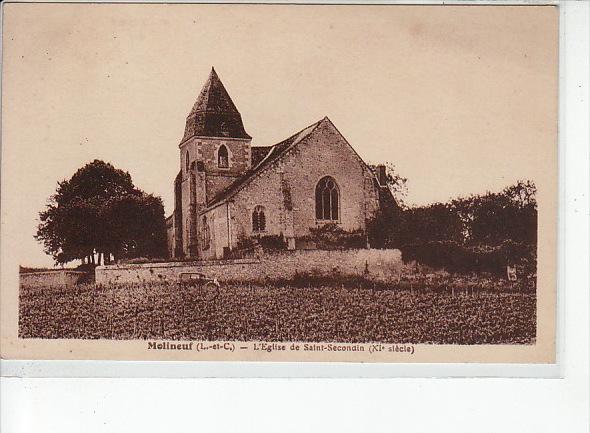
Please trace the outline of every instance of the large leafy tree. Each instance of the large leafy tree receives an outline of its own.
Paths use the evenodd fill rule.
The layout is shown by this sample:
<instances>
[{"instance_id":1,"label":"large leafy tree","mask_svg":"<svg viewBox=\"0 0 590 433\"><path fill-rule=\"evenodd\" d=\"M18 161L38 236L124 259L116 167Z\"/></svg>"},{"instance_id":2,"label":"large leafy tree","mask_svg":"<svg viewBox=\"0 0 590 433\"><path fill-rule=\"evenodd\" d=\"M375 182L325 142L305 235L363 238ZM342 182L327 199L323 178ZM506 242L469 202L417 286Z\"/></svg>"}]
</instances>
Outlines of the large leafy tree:
<instances>
[{"instance_id":1,"label":"large leafy tree","mask_svg":"<svg viewBox=\"0 0 590 433\"><path fill-rule=\"evenodd\" d=\"M462 242L463 236L463 224L457 213L455 208L449 203L434 203L426 206L414 207L405 209L400 220L400 244L425 243L423 242L448 240Z\"/></svg>"},{"instance_id":2,"label":"large leafy tree","mask_svg":"<svg viewBox=\"0 0 590 433\"><path fill-rule=\"evenodd\" d=\"M146 256L152 257L165 255L165 233L164 212L161 199L145 193L134 186L130 174L115 168L111 164L96 160L81 168L69 179L58 183L56 193L51 196L45 210L40 213L40 222L35 238L44 244L45 252L51 255L57 263L65 263L78 259L94 263L96 254L99 264L102 256L108 264L111 258Z\"/></svg>"},{"instance_id":3,"label":"large leafy tree","mask_svg":"<svg viewBox=\"0 0 590 433\"><path fill-rule=\"evenodd\" d=\"M465 241L470 244L481 245L497 245L508 239L529 244L536 244L537 228L537 209L535 184L531 181L519 181L498 193L489 193L453 200L452 206L463 222L464 227Z\"/></svg>"},{"instance_id":4,"label":"large leafy tree","mask_svg":"<svg viewBox=\"0 0 590 433\"><path fill-rule=\"evenodd\" d=\"M536 187L532 181L520 181L496 193L488 193L455 199L445 203L437 203L425 206L406 208L401 219L401 244L417 244L435 241L451 241L468 245L480 245L497 246L508 240L533 245L537 243L537 216Z\"/></svg>"},{"instance_id":5,"label":"large leafy tree","mask_svg":"<svg viewBox=\"0 0 590 433\"><path fill-rule=\"evenodd\" d=\"M108 242L107 249L112 252L115 258L126 257L161 257L165 254L166 236L164 210L161 198L148 194L128 194L120 197L114 197L106 203L103 209L103 219L110 222L110 234L107 238Z\"/></svg>"}]
</instances>

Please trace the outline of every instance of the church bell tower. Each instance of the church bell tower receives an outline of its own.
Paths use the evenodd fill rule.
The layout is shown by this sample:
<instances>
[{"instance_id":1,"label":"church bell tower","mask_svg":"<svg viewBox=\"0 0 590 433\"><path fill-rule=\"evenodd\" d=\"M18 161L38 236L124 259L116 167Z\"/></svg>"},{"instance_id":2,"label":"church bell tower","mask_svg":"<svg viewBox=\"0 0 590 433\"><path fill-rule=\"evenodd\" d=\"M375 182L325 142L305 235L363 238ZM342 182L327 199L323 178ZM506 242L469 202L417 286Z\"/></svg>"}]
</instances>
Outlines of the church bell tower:
<instances>
[{"instance_id":1,"label":"church bell tower","mask_svg":"<svg viewBox=\"0 0 590 433\"><path fill-rule=\"evenodd\" d=\"M200 245L201 221L199 215L213 198L246 172L251 166L251 137L246 133L240 114L213 67L208 78L187 118L184 135L179 145L180 155L180 171L176 187L179 191L175 195L176 237L179 238L176 243L181 246L183 256L199 258L204 245Z\"/></svg>"}]
</instances>

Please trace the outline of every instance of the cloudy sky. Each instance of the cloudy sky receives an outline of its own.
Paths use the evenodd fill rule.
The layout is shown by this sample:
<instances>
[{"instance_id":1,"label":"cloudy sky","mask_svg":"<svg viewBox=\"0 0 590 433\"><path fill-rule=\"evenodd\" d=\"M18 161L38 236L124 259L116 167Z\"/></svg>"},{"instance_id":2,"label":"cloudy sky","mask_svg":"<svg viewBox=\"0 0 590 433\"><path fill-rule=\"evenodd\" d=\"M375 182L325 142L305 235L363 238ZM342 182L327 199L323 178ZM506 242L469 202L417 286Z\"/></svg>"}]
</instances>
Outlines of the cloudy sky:
<instances>
[{"instance_id":1,"label":"cloudy sky","mask_svg":"<svg viewBox=\"0 0 590 433\"><path fill-rule=\"evenodd\" d=\"M554 7L291 6L12 4L4 8L2 99L2 224L3 250L25 265L51 265L51 260L33 238L40 213L59 180L70 177L80 166L98 157L130 172L137 186L162 197L168 214L173 206L172 181L179 168L178 145L183 133L185 119L213 65L242 115L247 132L253 136L253 145L270 145L327 115L364 159L370 162L391 161L409 181L408 204L423 204L462 195L500 189L522 178L535 180L541 190L555 181L557 82L557 13Z\"/></svg>"}]
</instances>

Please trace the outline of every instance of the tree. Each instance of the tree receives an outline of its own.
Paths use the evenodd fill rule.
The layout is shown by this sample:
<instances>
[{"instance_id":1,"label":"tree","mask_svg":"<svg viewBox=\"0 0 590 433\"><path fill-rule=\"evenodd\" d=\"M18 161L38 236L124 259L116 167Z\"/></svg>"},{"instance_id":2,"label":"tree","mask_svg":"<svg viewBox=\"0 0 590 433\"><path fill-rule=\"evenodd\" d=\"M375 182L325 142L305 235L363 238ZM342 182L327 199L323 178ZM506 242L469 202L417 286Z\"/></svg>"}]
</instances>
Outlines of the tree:
<instances>
[{"instance_id":1,"label":"tree","mask_svg":"<svg viewBox=\"0 0 590 433\"><path fill-rule=\"evenodd\" d=\"M536 187L532 181L519 181L497 193L488 192L484 194L454 199L446 203L437 203L425 206L406 208L403 212L400 232L401 244L415 244L436 241L449 241L474 246L480 245L497 246L508 240L535 246L537 239L537 220Z\"/></svg>"},{"instance_id":2,"label":"tree","mask_svg":"<svg viewBox=\"0 0 590 433\"><path fill-rule=\"evenodd\" d=\"M517 264L526 270L527 275L533 275L536 270L537 217L536 188L532 181L519 181L499 192L476 195L455 199L445 203L437 203L426 206L408 208L403 211L400 230L401 240L400 244L404 260L415 260L428 266L441 267L454 272L505 272L507 264Z\"/></svg>"},{"instance_id":3,"label":"tree","mask_svg":"<svg viewBox=\"0 0 590 433\"><path fill-rule=\"evenodd\" d=\"M55 193L50 197L46 209L40 213L40 222L35 238L43 244L45 252L51 255L57 263L66 263L76 259L87 260L94 264L96 253L99 265L103 255L108 263L112 254L116 257L123 255L149 253L150 257L163 255L165 248L165 233L164 212L161 199L147 194L134 187L129 173L116 169L111 164L96 160L81 168L68 180L59 182ZM132 203L132 217L123 214L123 203ZM129 244L138 245L130 249Z\"/></svg>"},{"instance_id":4,"label":"tree","mask_svg":"<svg viewBox=\"0 0 590 433\"><path fill-rule=\"evenodd\" d=\"M537 209L536 195L537 191L536 185L531 180L518 180L516 184L505 188L503 192L517 207L522 209L526 208Z\"/></svg>"},{"instance_id":5,"label":"tree","mask_svg":"<svg viewBox=\"0 0 590 433\"><path fill-rule=\"evenodd\" d=\"M110 222L110 234L106 248L114 255L115 260L122 258L147 257L161 257L165 255L166 247L166 231L163 205L160 198L149 194L143 193L139 194L129 194L119 197L115 197L108 201L103 208L103 219Z\"/></svg>"},{"instance_id":6,"label":"tree","mask_svg":"<svg viewBox=\"0 0 590 433\"><path fill-rule=\"evenodd\" d=\"M514 185L506 188L503 192L510 200L512 204L515 208L514 217L510 223L511 233L513 240L520 241L531 244L536 245L537 241L537 224L538 216L536 196L537 191L536 186L531 180L520 180Z\"/></svg>"},{"instance_id":7,"label":"tree","mask_svg":"<svg viewBox=\"0 0 590 433\"><path fill-rule=\"evenodd\" d=\"M537 218L536 189L535 184L531 181L519 181L515 184L507 187L498 193L488 192L482 195L473 195L469 197L453 200L452 205L463 222L465 230L465 242L476 245L498 245L507 240L532 244L536 244L537 228Z\"/></svg>"},{"instance_id":8,"label":"tree","mask_svg":"<svg viewBox=\"0 0 590 433\"><path fill-rule=\"evenodd\" d=\"M413 244L434 241L449 241L462 242L463 238L463 225L461 220L454 207L449 203L434 203L429 205L404 209L400 221L400 244Z\"/></svg>"}]
</instances>

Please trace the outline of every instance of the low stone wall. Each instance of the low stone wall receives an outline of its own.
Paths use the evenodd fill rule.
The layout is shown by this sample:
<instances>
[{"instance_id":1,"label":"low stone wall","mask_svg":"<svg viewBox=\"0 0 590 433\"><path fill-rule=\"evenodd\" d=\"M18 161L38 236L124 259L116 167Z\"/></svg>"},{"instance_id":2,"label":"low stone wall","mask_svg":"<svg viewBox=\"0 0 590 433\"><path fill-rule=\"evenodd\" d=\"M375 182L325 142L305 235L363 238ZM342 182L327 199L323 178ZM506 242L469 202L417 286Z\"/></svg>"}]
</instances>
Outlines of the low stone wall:
<instances>
[{"instance_id":1,"label":"low stone wall","mask_svg":"<svg viewBox=\"0 0 590 433\"><path fill-rule=\"evenodd\" d=\"M333 275L354 276L364 276L373 281L389 281L397 277L402 267L401 252L396 250L359 249L361 250L334 250L330 251L316 250L299 250L265 255L258 258L208 261L113 265L98 266L94 271L97 284L164 281L173 282L178 281L180 273L191 272L201 272L222 282L234 281L249 282L260 282L294 278L295 274L310 273L327 276Z\"/></svg>"},{"instance_id":2,"label":"low stone wall","mask_svg":"<svg viewBox=\"0 0 590 433\"><path fill-rule=\"evenodd\" d=\"M30 288L53 286L54 287L71 287L77 284L87 276L88 272L69 270L56 270L54 271L48 271L25 273L21 273L19 277L20 279L20 286Z\"/></svg>"}]
</instances>

